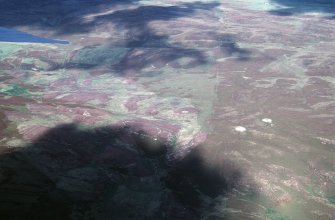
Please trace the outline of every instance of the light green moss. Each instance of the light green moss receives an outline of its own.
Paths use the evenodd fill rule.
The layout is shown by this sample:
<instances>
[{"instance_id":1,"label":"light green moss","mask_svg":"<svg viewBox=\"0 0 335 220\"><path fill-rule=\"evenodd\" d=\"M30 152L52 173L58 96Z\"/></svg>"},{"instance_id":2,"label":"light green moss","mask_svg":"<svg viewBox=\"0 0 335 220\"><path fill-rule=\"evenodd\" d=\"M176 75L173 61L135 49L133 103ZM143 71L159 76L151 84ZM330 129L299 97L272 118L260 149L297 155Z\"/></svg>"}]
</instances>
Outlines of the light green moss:
<instances>
[{"instance_id":1,"label":"light green moss","mask_svg":"<svg viewBox=\"0 0 335 220\"><path fill-rule=\"evenodd\" d=\"M14 53L20 50L21 48L22 50L22 46L17 44L11 43L1 43L0 41L0 60L4 59L8 57Z\"/></svg>"},{"instance_id":2,"label":"light green moss","mask_svg":"<svg viewBox=\"0 0 335 220\"><path fill-rule=\"evenodd\" d=\"M263 214L266 219L273 220L293 220L290 217L283 215L279 212L273 209L266 209Z\"/></svg>"},{"instance_id":3,"label":"light green moss","mask_svg":"<svg viewBox=\"0 0 335 220\"><path fill-rule=\"evenodd\" d=\"M25 95L29 94L29 91L26 89L20 86L14 84L12 85L8 85L5 87L0 89L0 93L2 93L9 96L17 96L25 94L27 94Z\"/></svg>"}]
</instances>

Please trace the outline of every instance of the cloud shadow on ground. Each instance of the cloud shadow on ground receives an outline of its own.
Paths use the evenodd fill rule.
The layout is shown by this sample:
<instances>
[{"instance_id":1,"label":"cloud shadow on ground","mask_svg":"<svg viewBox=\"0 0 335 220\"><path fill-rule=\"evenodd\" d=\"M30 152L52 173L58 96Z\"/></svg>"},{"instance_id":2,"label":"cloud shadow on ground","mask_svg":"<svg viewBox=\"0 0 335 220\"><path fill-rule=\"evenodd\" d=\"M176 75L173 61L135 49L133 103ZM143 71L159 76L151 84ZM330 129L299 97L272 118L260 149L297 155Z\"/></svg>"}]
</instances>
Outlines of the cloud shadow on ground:
<instances>
[{"instance_id":1,"label":"cloud shadow on ground","mask_svg":"<svg viewBox=\"0 0 335 220\"><path fill-rule=\"evenodd\" d=\"M76 41L90 33L95 33L99 30L107 32L112 31L117 35L100 42L83 44L81 48L71 52L69 59L62 63L42 57L40 59L49 65L49 71L55 71L59 69L83 69L88 70L98 68L105 68L114 73L121 76L126 76L140 74L144 69L158 73L160 69L169 66L176 69L183 69L196 68L210 63L210 59L205 50L197 47L184 46L182 40L178 43L170 43L171 32L157 28L157 22L164 26L167 22L178 27L177 19L191 17L214 10L220 4L216 2L202 2L198 1L173 5L147 5L141 4L137 1L79 1L56 1L52 0L44 1L15 0L13 1L4 1L0 10L0 25L9 28L23 27L24 30L30 30L44 33L49 38L63 38L67 40L72 39ZM248 60L250 52L238 47L234 37L228 35L229 41L224 37L224 43L220 46L225 53L242 61ZM152 22L156 22L156 26L152 26ZM179 32L182 28L177 28Z\"/></svg>"},{"instance_id":2,"label":"cloud shadow on ground","mask_svg":"<svg viewBox=\"0 0 335 220\"><path fill-rule=\"evenodd\" d=\"M205 202L204 197L213 199L220 195L224 195L234 189L244 189L239 180L245 174L227 158L218 158L214 160L211 166L204 162L204 148L198 146L183 159L172 162L167 160L167 156L171 150L171 143L161 138L153 137L140 128L127 125L118 125L94 128L84 128L77 124L65 124L50 129L30 144L19 149L2 151L0 158L0 217L4 219L138 219L201 219L203 209L210 210L211 204Z\"/></svg>"},{"instance_id":3,"label":"cloud shadow on ground","mask_svg":"<svg viewBox=\"0 0 335 220\"><path fill-rule=\"evenodd\" d=\"M272 10L269 12L272 14L280 16L289 16L298 14L309 13L315 13L313 12L321 13L325 13L328 18L333 19L334 19L335 15L335 1L333 0L297 0L293 1L287 0L271 0L272 2L277 4L283 7L283 8Z\"/></svg>"}]
</instances>

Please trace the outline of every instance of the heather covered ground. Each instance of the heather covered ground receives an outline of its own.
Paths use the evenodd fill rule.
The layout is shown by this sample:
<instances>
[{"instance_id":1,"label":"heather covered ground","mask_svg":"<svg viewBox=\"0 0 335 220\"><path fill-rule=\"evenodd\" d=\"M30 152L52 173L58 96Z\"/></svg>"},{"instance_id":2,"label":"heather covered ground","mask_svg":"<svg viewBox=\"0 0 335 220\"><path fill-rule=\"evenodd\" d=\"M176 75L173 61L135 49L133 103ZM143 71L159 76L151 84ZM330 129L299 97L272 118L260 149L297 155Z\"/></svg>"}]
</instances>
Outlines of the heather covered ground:
<instances>
[{"instance_id":1,"label":"heather covered ground","mask_svg":"<svg viewBox=\"0 0 335 220\"><path fill-rule=\"evenodd\" d=\"M335 216L335 1L329 0L254 0L222 1L162 0L95 1L83 0L0 0L0 218L7 219L206 219L265 219L274 220L317 219L332 220Z\"/></svg>"}]
</instances>

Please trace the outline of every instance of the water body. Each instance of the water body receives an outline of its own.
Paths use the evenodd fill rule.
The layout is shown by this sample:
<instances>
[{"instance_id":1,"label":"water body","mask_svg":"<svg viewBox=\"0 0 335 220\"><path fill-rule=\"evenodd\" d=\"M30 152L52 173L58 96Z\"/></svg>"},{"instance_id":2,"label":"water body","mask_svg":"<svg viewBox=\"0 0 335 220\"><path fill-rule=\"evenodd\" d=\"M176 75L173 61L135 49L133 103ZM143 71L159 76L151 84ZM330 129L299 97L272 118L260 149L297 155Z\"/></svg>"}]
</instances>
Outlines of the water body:
<instances>
[{"instance_id":1,"label":"water body","mask_svg":"<svg viewBox=\"0 0 335 220\"><path fill-rule=\"evenodd\" d=\"M12 42L31 43L40 43L59 44L69 44L69 42L67 41L50 39L36 36L32 35L28 33L23 32L12 29L11 29L0 27L0 42Z\"/></svg>"}]
</instances>

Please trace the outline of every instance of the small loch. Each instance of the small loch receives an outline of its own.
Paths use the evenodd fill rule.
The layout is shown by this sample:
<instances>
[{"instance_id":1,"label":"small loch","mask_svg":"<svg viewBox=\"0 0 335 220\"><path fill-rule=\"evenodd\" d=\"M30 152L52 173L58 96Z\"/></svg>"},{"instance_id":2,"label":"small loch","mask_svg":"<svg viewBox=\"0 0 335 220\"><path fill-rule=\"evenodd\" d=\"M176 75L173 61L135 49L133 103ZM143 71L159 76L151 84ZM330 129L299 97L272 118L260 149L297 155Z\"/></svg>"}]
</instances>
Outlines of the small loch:
<instances>
[{"instance_id":1,"label":"small loch","mask_svg":"<svg viewBox=\"0 0 335 220\"><path fill-rule=\"evenodd\" d=\"M12 42L31 43L39 43L58 44L69 44L69 42L67 41L51 39L35 36L28 33L23 32L12 29L4 28L5 27L0 27L0 42Z\"/></svg>"}]
</instances>

